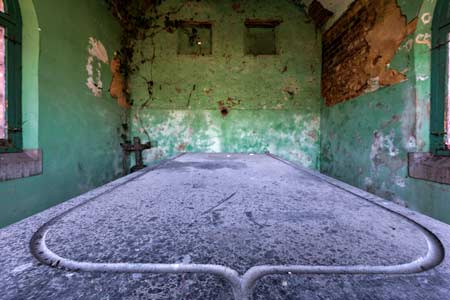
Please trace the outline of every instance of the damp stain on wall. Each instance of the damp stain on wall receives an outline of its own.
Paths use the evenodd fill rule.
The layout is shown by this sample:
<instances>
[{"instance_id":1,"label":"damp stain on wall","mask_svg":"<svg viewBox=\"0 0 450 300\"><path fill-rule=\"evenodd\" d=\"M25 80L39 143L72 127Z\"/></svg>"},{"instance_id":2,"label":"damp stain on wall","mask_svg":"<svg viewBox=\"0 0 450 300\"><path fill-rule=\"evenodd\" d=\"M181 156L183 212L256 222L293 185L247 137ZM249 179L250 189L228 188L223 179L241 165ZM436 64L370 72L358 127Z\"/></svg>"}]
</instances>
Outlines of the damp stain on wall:
<instances>
[{"instance_id":1,"label":"damp stain on wall","mask_svg":"<svg viewBox=\"0 0 450 300\"><path fill-rule=\"evenodd\" d=\"M151 29L144 31L139 39L134 40L134 56L131 64L133 72L130 77L132 108L131 135L139 135L144 140L151 139L157 146L146 154L147 163L180 151L219 152L261 152L269 151L316 169L319 163L320 89L320 71L310 65L320 65L320 39L315 26L303 11L289 1L227 1L213 2L203 1L186 3L176 0L168 0L147 13L147 18L151 19L155 28L164 28L156 33ZM245 55L245 22L249 19L256 20L277 20L276 37L277 55ZM185 24L187 19L192 24L212 24L211 54L199 55L177 53L177 24ZM160 19L156 16L167 16ZM156 9L157 15L152 17Z\"/></svg>"}]
</instances>

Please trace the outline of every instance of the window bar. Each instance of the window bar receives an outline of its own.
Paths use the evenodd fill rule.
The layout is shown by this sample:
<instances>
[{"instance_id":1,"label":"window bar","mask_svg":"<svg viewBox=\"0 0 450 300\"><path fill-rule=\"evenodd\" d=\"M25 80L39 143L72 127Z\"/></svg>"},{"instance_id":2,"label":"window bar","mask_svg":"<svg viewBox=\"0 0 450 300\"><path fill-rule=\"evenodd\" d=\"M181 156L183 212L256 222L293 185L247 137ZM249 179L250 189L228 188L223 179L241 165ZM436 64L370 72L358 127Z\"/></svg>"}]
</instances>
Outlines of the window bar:
<instances>
[{"instance_id":1,"label":"window bar","mask_svg":"<svg viewBox=\"0 0 450 300\"><path fill-rule=\"evenodd\" d=\"M8 136L7 135L8 129L7 110L6 87L6 63L5 56L6 52L5 31L6 31L4 27L0 27L0 140L7 140Z\"/></svg>"},{"instance_id":2,"label":"window bar","mask_svg":"<svg viewBox=\"0 0 450 300\"><path fill-rule=\"evenodd\" d=\"M446 148L450 150L450 32L448 35L448 46L447 55L448 59L447 78L447 92L445 105L444 114L444 132L446 133L444 142L446 146Z\"/></svg>"}]
</instances>

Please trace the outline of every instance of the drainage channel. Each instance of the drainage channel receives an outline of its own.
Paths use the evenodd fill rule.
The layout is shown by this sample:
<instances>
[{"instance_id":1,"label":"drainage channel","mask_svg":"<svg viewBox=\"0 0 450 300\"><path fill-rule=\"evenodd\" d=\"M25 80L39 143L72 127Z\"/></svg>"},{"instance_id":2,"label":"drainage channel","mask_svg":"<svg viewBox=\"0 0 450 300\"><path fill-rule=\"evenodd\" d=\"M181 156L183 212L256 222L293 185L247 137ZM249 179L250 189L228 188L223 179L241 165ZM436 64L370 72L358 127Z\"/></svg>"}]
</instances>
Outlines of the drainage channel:
<instances>
[{"instance_id":1,"label":"drainage channel","mask_svg":"<svg viewBox=\"0 0 450 300\"><path fill-rule=\"evenodd\" d=\"M441 263L444 257L444 249L442 244L434 234L423 226L402 214L369 200L358 194L353 194L402 218L415 227L423 234L428 246L427 254L409 263L396 265L380 266L359 265L351 266L325 266L303 265L268 265L251 267L245 274L241 275L236 271L225 266L208 264L164 264L142 263L97 263L74 261L60 256L48 248L46 244L46 236L53 226L65 216L74 210L81 207L103 195L109 193L115 189L157 168L162 165L179 157L178 156L147 169L105 192L55 217L39 228L30 241L30 250L37 260L51 267L69 271L120 273L180 274L187 273L203 273L218 276L229 282L232 288L235 300L251 300L254 289L259 279L269 275L306 275L310 274L321 275L362 275L379 274L390 275L413 274L422 272L432 269ZM321 176L298 167L297 168L351 193L353 192L325 179ZM296 166L275 156L268 155L295 168Z\"/></svg>"}]
</instances>

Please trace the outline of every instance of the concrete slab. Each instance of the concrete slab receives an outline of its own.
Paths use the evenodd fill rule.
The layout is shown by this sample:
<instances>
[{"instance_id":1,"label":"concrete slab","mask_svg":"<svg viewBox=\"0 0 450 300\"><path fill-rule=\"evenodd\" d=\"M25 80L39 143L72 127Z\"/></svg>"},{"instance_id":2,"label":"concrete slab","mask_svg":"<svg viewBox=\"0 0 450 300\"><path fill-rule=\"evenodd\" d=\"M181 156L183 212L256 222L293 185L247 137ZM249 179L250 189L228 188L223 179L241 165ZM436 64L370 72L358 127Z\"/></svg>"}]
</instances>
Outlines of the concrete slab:
<instances>
[{"instance_id":1,"label":"concrete slab","mask_svg":"<svg viewBox=\"0 0 450 300\"><path fill-rule=\"evenodd\" d=\"M1 265L0 282L0 299L450 299L450 267L444 249L450 243L449 226L381 199L335 180L268 155L226 154L186 154L156 166L128 176L0 231Z\"/></svg>"}]
</instances>

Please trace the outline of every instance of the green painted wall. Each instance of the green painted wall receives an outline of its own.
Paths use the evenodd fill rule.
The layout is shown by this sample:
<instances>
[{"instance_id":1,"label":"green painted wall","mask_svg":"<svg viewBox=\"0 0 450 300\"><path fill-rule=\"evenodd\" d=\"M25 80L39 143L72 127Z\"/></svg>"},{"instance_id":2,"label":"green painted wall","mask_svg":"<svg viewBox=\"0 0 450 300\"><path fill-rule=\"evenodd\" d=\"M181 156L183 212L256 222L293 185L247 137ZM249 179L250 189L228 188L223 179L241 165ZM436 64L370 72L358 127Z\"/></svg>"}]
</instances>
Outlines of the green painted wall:
<instances>
[{"instance_id":1,"label":"green painted wall","mask_svg":"<svg viewBox=\"0 0 450 300\"><path fill-rule=\"evenodd\" d=\"M204 0L190 2L177 13L170 16L172 20L212 21L213 25L213 54L205 56L177 55L177 34L159 30L153 41L149 38L137 43L135 62L140 68L131 81L134 105L131 114L132 135L138 135L144 140L152 140L158 146L145 154L147 163L183 151L222 152L262 152L269 151L312 168L318 168L319 158L321 52L320 47L320 34L313 25L291 1L252 0L238 2L229 0L223 1ZM248 19L282 19L277 38L279 55L269 56L253 56L244 54L244 21ZM157 9L162 16L178 7L182 1L169 0ZM229 114L223 117L220 112L220 101L229 106ZM147 81L154 81L153 96L149 95ZM162 28L164 17L156 23ZM156 55L152 63L151 57L154 49ZM151 29L146 35L151 35Z\"/></svg>"},{"instance_id":2,"label":"green painted wall","mask_svg":"<svg viewBox=\"0 0 450 300\"><path fill-rule=\"evenodd\" d=\"M427 41L431 26L423 16L433 10L435 0L408 0L397 0L408 21L419 15L418 32L405 40L391 64L392 69L407 70L408 81L367 94L347 102L330 107L323 106L320 95L321 61L320 34L298 8L289 1L249 0L236 5L237 1L192 1L170 19L190 19L213 22L213 54L209 56L177 55L177 34L159 29L154 37L137 42L135 62L140 68L131 78L133 108L129 111L122 110L106 91L96 98L86 86L89 37L93 37L103 42L111 59L114 50L118 49L121 30L102 1L81 1L20 0L24 22L24 129L25 145L29 148L41 148L44 154L44 173L40 176L0 183L0 227L9 224L89 190L121 175L120 125L129 117L131 134L156 143L156 147L145 153L146 162L150 163L183 151L220 152L270 152L312 168L320 168L324 173L450 223L450 186L407 178L407 152L428 150L430 50ZM279 56L244 56L244 21L248 19L279 19L283 21L278 30ZM178 9L181 1L169 0L158 8L161 15L157 25L162 29L165 13ZM108 64L99 63L105 88L112 78ZM221 113L222 103L230 112L224 117ZM148 81L153 81L153 94L149 96Z\"/></svg>"},{"instance_id":3,"label":"green painted wall","mask_svg":"<svg viewBox=\"0 0 450 300\"><path fill-rule=\"evenodd\" d=\"M24 104L31 103L26 109L24 122L37 125L25 126L24 130L32 130L24 133L27 147L39 147L44 154L43 175L0 183L0 227L19 220L105 183L121 175L121 154L118 129L126 113L119 108L115 100L107 96L106 88L101 97L94 97L86 85L87 75L86 66L88 55L89 38L93 37L102 41L111 57L115 49L119 48L121 30L102 1L81 0L77 1L22 0L21 5L24 12L24 35L28 35L24 47L32 47L40 37L40 48L34 51L24 50L24 61L36 65L36 51L40 50L38 74L36 66L31 68L34 72L26 72L24 86ZM106 87L110 83L111 76L108 64L101 64L102 79ZM38 16L31 20L25 16Z\"/></svg>"},{"instance_id":4,"label":"green painted wall","mask_svg":"<svg viewBox=\"0 0 450 300\"><path fill-rule=\"evenodd\" d=\"M425 13L432 14L432 1L424 1L423 10L420 0L397 1L409 20L419 15L419 22L417 33L407 38L399 49L390 66L398 70L408 70L408 81L376 91L337 105L329 107L324 106L321 120L321 171L346 182L429 215L450 224L450 186L408 178L407 152L429 151L429 103L430 99L429 86L430 66L427 60L431 50L424 41L424 35L431 27L428 17L422 18Z\"/></svg>"}]
</instances>

